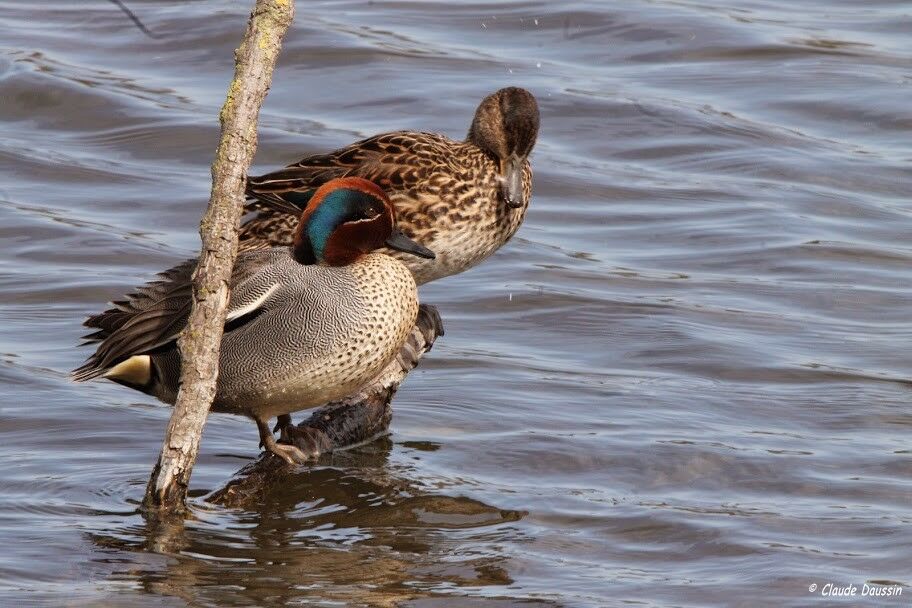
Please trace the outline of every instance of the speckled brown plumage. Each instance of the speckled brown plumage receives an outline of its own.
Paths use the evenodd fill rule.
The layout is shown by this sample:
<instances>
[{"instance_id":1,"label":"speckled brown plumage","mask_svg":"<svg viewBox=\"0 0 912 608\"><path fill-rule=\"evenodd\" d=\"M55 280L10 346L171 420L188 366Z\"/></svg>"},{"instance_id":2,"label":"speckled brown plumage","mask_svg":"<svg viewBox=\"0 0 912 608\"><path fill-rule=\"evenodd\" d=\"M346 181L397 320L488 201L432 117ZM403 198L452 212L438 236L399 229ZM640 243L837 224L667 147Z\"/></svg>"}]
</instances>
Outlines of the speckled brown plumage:
<instances>
[{"instance_id":1,"label":"speckled brown plumage","mask_svg":"<svg viewBox=\"0 0 912 608\"><path fill-rule=\"evenodd\" d=\"M424 132L397 132L374 136L328 154L310 156L281 170L248 180L248 211L256 214L241 227L241 249L247 250L290 243L297 220L293 213L305 203L314 189L329 179L344 176L359 176L374 182L386 190L396 210L398 225L405 234L437 253L434 260L422 259L383 249L408 267L419 284L466 270L484 260L515 235L524 218L532 193L532 171L527 157L534 145L538 128L538 110L533 96L522 89L511 87L492 94L480 103L466 141L454 141L442 135Z\"/></svg>"}]
</instances>

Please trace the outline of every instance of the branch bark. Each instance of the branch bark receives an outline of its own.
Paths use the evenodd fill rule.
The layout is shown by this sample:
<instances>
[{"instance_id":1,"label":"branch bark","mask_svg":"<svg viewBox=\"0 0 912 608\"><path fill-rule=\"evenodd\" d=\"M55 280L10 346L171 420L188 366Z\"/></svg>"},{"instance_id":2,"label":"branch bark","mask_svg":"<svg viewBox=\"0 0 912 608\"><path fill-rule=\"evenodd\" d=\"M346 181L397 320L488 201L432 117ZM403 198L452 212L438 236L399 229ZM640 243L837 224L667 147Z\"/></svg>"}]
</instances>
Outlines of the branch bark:
<instances>
[{"instance_id":1,"label":"branch bark","mask_svg":"<svg viewBox=\"0 0 912 608\"><path fill-rule=\"evenodd\" d=\"M246 174L256 150L258 113L270 85L273 71L283 38L293 18L295 0L257 0L241 44L235 53L235 72L220 114L221 138L212 167L213 183L209 205L200 225L202 250L194 276L193 303L187 327L178 341L182 358L181 387L166 432L159 460L152 473L143 502L143 510L163 513L183 513L192 468L197 456L202 430L214 396L218 370L218 355L228 300L228 283L237 252L239 222L242 215Z\"/></svg>"}]
</instances>

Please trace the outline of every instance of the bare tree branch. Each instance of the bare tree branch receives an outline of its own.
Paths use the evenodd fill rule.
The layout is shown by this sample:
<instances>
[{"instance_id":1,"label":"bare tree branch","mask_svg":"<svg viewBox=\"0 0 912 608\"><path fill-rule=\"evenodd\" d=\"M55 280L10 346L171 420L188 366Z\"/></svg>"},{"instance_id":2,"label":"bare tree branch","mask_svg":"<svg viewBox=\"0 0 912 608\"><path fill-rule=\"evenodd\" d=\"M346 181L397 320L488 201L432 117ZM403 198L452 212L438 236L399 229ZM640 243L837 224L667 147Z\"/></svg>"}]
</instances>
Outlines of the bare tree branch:
<instances>
[{"instance_id":1,"label":"bare tree branch","mask_svg":"<svg viewBox=\"0 0 912 608\"><path fill-rule=\"evenodd\" d=\"M155 39L161 38L148 29L131 9L124 4L121 0L108 0L117 6L133 23L137 28L150 38Z\"/></svg>"},{"instance_id":2,"label":"bare tree branch","mask_svg":"<svg viewBox=\"0 0 912 608\"><path fill-rule=\"evenodd\" d=\"M275 63L285 34L293 18L294 0L257 0L243 40L235 55L235 73L220 114L221 138L212 167L213 183L209 205L200 225L202 250L194 276L193 304L187 327L178 340L182 358L181 385L167 430L159 460L152 473L143 503L144 510L171 513L183 513L191 472L198 452L201 433L214 396L218 369L218 355L228 300L228 282L237 252L237 234L243 206L246 174L256 150L259 110L269 88Z\"/></svg>"}]
</instances>

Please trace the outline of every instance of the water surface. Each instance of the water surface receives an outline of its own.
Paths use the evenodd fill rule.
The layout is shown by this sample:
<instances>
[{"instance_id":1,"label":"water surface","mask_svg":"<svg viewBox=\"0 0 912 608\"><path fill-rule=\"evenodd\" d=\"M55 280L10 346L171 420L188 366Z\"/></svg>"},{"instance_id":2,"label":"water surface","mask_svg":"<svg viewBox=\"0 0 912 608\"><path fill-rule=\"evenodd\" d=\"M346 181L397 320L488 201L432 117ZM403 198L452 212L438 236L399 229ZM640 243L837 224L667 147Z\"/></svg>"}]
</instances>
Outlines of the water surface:
<instances>
[{"instance_id":1,"label":"water surface","mask_svg":"<svg viewBox=\"0 0 912 608\"><path fill-rule=\"evenodd\" d=\"M219 606L358 605L380 606L829 605L809 584L912 583L912 354L912 148L912 13L907 2L721 2L301 2L264 110L254 171L261 172L378 132L411 127L462 137L478 100L503 85L524 85L541 101L542 133L534 154L535 194L527 219L515 240L480 268L422 287L422 299L440 306L448 332L398 393L391 437L302 470L249 511L221 509L204 500L259 452L252 423L222 414L210 417L193 480L193 518L180 528L148 525L136 511L171 410L112 384L73 385L66 375L88 353L75 349L83 316L194 251L218 132L217 117L251 1L134 1L129 4L158 38L146 38L108 1L0 2L0 489L0 603L83 606ZM907 605L910 588L901 599L861 600L871 605Z\"/></svg>"}]
</instances>

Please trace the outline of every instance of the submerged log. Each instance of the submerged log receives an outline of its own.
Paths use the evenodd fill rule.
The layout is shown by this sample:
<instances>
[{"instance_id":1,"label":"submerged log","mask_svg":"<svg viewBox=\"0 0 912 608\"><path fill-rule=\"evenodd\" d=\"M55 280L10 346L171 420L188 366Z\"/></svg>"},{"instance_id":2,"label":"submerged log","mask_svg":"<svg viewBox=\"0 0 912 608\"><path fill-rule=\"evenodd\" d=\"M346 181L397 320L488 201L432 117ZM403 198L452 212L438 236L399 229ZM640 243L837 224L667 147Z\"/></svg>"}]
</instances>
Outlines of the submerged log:
<instances>
[{"instance_id":1,"label":"submerged log","mask_svg":"<svg viewBox=\"0 0 912 608\"><path fill-rule=\"evenodd\" d=\"M391 399L406 376L418 363L423 354L429 351L437 337L444 334L442 322L436 307L421 303L415 326L396 358L370 383L358 392L342 400L330 403L318 409L307 419L291 429L290 435L282 440L293 444L315 459L322 454L358 446L388 432L392 414ZM234 508L241 508L257 500L267 489L294 475L297 467L268 452L264 452L257 460L241 469L227 485L211 494L206 500L213 503Z\"/></svg>"}]
</instances>

